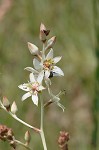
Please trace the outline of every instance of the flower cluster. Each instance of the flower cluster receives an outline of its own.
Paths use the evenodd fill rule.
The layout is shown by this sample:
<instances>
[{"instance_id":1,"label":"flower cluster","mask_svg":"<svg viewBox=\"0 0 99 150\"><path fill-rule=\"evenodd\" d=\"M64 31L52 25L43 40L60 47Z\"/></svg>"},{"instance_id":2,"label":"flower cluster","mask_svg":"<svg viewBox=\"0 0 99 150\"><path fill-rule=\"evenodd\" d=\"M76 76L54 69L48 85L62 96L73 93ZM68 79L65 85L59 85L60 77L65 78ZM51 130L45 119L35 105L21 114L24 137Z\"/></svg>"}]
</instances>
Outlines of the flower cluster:
<instances>
[{"instance_id":1,"label":"flower cluster","mask_svg":"<svg viewBox=\"0 0 99 150\"><path fill-rule=\"evenodd\" d=\"M40 32L39 37L42 43L43 43L43 47L41 51L36 45L35 45L29 42L28 43L28 47L30 52L34 57L33 62L33 66L35 67L27 67L24 69L30 72L29 79L28 83L25 83L18 86L18 87L26 92L22 97L22 101L23 101L29 97L31 96L32 98L33 103L36 105L38 105L38 94L42 92L42 90L47 89L50 95L51 99L55 101L56 100L59 105L59 102L60 98L54 95L53 94L50 89L51 79L52 77L57 76L64 76L64 74L62 70L57 66L56 65L61 59L62 58L61 56L55 57L53 59L53 47L55 43L56 39L56 37L54 36L48 40L47 39L48 34L49 36L50 30L47 30L44 24L41 23L40 28ZM43 80L45 82L46 86L45 88L43 85ZM47 52L48 50L48 54Z\"/></svg>"},{"instance_id":2,"label":"flower cluster","mask_svg":"<svg viewBox=\"0 0 99 150\"><path fill-rule=\"evenodd\" d=\"M58 143L61 150L68 150L68 142L70 138L70 137L69 133L64 131L60 131L60 134L58 139Z\"/></svg>"},{"instance_id":3,"label":"flower cluster","mask_svg":"<svg viewBox=\"0 0 99 150\"><path fill-rule=\"evenodd\" d=\"M15 149L16 148L16 144L14 140L15 139L12 129L7 127L7 126L4 125L0 125L0 139L3 141L8 141L11 147L13 147Z\"/></svg>"}]
</instances>

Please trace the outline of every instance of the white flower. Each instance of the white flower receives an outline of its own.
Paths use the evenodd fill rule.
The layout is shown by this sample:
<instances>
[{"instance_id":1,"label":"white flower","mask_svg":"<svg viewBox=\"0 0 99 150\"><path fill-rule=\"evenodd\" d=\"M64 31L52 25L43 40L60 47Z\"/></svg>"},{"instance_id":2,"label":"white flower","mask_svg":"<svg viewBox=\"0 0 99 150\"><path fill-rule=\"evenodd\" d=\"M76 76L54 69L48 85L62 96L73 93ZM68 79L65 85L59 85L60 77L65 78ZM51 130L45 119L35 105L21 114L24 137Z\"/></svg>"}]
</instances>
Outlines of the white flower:
<instances>
[{"instance_id":1,"label":"white flower","mask_svg":"<svg viewBox=\"0 0 99 150\"><path fill-rule=\"evenodd\" d=\"M58 76L64 76L64 73L63 72L59 67L55 66L57 62L58 63L61 59L61 56L53 58L53 49L51 49L45 58L42 62L40 62L36 59L34 58L33 62L34 68L38 70L42 68L44 70L44 74L46 79L49 77Z\"/></svg>"},{"instance_id":2,"label":"white flower","mask_svg":"<svg viewBox=\"0 0 99 150\"><path fill-rule=\"evenodd\" d=\"M65 108L60 102L60 99L61 101L60 96L64 94L65 94L65 90L61 91L56 95L55 96L49 88L50 92L50 96L51 98L50 102L55 103L63 110L63 113Z\"/></svg>"},{"instance_id":3,"label":"white flower","mask_svg":"<svg viewBox=\"0 0 99 150\"><path fill-rule=\"evenodd\" d=\"M27 70L33 73L34 73L35 76L37 76L41 70L44 70L44 74L45 80L46 80L51 77L56 76L64 76L64 74L62 70L58 67L56 66L56 62L57 63L61 60L61 56L60 56L53 58L53 49L51 49L45 58L41 60L41 63L38 59L34 58L33 61L34 68L30 67L26 67L25 70Z\"/></svg>"},{"instance_id":4,"label":"white flower","mask_svg":"<svg viewBox=\"0 0 99 150\"><path fill-rule=\"evenodd\" d=\"M22 101L23 101L29 97L32 96L32 100L35 105L38 105L38 93L45 89L42 85L43 75L44 77L44 71L43 71L39 73L38 77L35 77L33 73L30 73L30 77L29 75L30 79L30 82L19 85L18 87L23 90L27 92L27 93L22 96Z\"/></svg>"}]
</instances>

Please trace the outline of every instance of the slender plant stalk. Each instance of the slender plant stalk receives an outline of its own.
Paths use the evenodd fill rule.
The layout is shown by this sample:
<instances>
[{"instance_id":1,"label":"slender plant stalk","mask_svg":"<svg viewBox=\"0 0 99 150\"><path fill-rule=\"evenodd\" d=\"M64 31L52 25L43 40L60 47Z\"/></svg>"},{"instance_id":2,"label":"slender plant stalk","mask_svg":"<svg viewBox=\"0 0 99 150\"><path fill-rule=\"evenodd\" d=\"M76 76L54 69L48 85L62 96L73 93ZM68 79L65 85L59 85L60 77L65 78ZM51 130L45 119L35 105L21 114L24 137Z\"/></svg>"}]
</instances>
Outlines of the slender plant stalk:
<instances>
[{"instance_id":1,"label":"slender plant stalk","mask_svg":"<svg viewBox=\"0 0 99 150\"><path fill-rule=\"evenodd\" d=\"M15 139L14 141L18 144L24 147L29 150L33 150L32 149L23 143L18 140Z\"/></svg>"},{"instance_id":2,"label":"slender plant stalk","mask_svg":"<svg viewBox=\"0 0 99 150\"><path fill-rule=\"evenodd\" d=\"M47 149L45 138L43 127L44 117L44 112L43 101L43 97L42 100L40 96L41 106L41 124L40 128L41 130L40 134L42 142L44 149L44 150L48 150Z\"/></svg>"},{"instance_id":3,"label":"slender plant stalk","mask_svg":"<svg viewBox=\"0 0 99 150\"><path fill-rule=\"evenodd\" d=\"M45 150L47 150L47 145L46 144L44 132L43 127L44 117L44 113L43 100L42 95L40 96L41 108L41 123L40 127L41 131L40 134L42 142L44 149ZM45 43L43 43L42 56L42 62L45 58Z\"/></svg>"},{"instance_id":4,"label":"slender plant stalk","mask_svg":"<svg viewBox=\"0 0 99 150\"><path fill-rule=\"evenodd\" d=\"M7 110L3 105L1 101L0 102L1 106L0 107L13 117L14 119L28 127L32 129L37 132L41 132L39 131L41 130L35 127L30 125L19 118L14 114L9 111L7 111Z\"/></svg>"},{"instance_id":5,"label":"slender plant stalk","mask_svg":"<svg viewBox=\"0 0 99 150\"><path fill-rule=\"evenodd\" d=\"M42 54L42 62L45 58L45 43L43 43Z\"/></svg>"},{"instance_id":6,"label":"slender plant stalk","mask_svg":"<svg viewBox=\"0 0 99 150\"><path fill-rule=\"evenodd\" d=\"M13 115L11 114L12 117L21 123L30 128L37 132L40 132L40 129L37 128L30 125L19 118L15 115Z\"/></svg>"}]
</instances>

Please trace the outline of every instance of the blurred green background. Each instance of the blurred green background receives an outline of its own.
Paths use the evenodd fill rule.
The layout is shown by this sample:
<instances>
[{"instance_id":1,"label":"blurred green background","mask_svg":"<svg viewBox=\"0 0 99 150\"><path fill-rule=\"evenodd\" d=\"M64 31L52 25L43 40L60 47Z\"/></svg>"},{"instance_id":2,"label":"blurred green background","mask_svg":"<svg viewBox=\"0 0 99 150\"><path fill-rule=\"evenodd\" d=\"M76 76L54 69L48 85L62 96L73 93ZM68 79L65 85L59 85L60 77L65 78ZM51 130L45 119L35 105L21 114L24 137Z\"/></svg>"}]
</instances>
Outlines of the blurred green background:
<instances>
[{"instance_id":1,"label":"blurred green background","mask_svg":"<svg viewBox=\"0 0 99 150\"><path fill-rule=\"evenodd\" d=\"M34 105L30 99L23 102L21 101L21 97L24 93L22 90L18 89L18 85L22 83L27 82L29 73L23 70L25 67L30 66L32 67L32 58L33 58L29 52L27 45L28 41L40 47L42 46L38 38L39 34L39 26L42 21L51 31L50 36L57 35L57 41L54 47L54 56L60 55L64 57L58 65L61 67L65 74L65 76L61 78L54 77L52 87L54 93L57 93L61 90L66 89L66 95L62 96L61 102L66 108L64 114L61 109L55 105L51 105L50 107L46 109L45 114L44 126L46 139L49 150L59 149L57 142L58 137L61 130L65 130L70 133L69 150L99 150L99 81L99 0L62 0L60 1L54 0L2 0L0 2L0 96L7 96L11 103L14 101L16 101L19 110L17 114L21 118L32 125L39 127L40 119L40 109ZM0 110L0 122L7 125L13 129L15 134L16 138L24 142L24 132L29 129L12 118L2 110ZM32 136L32 140L30 146L35 150L43 150L41 140L38 134L33 132ZM0 141L0 150L11 150L10 146L6 143ZM45 91L44 96L44 101L49 100ZM24 150L23 147L18 146L16 150Z\"/></svg>"}]
</instances>

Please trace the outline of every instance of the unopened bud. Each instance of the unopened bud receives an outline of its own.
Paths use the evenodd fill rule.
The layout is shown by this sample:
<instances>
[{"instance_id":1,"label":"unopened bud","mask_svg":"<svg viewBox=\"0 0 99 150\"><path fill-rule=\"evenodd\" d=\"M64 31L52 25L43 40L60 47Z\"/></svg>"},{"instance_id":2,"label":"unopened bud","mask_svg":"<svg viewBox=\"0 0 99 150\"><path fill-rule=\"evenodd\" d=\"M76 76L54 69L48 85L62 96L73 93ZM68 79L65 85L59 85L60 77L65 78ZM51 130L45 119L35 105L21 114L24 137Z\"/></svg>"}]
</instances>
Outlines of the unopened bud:
<instances>
[{"instance_id":1,"label":"unopened bud","mask_svg":"<svg viewBox=\"0 0 99 150\"><path fill-rule=\"evenodd\" d=\"M42 29L40 32L40 33L39 37L42 42L45 43L46 41L46 35Z\"/></svg>"},{"instance_id":2,"label":"unopened bud","mask_svg":"<svg viewBox=\"0 0 99 150\"><path fill-rule=\"evenodd\" d=\"M8 98L4 96L3 99L3 105L9 112L10 108L10 103L8 99L6 99Z\"/></svg>"},{"instance_id":3,"label":"unopened bud","mask_svg":"<svg viewBox=\"0 0 99 150\"><path fill-rule=\"evenodd\" d=\"M40 28L40 36L39 36L41 41L44 43L46 42L46 36L48 36L50 31L49 29L48 31L43 23L41 23Z\"/></svg>"},{"instance_id":4,"label":"unopened bud","mask_svg":"<svg viewBox=\"0 0 99 150\"><path fill-rule=\"evenodd\" d=\"M10 144L10 146L14 148L15 149L16 149L16 145L15 141L11 141Z\"/></svg>"},{"instance_id":5,"label":"unopened bud","mask_svg":"<svg viewBox=\"0 0 99 150\"><path fill-rule=\"evenodd\" d=\"M11 111L13 114L17 114L16 113L18 110L17 106L15 102L15 100L11 106Z\"/></svg>"},{"instance_id":6,"label":"unopened bud","mask_svg":"<svg viewBox=\"0 0 99 150\"><path fill-rule=\"evenodd\" d=\"M28 41L28 46L29 50L32 55L38 55L39 53L38 47L35 45L29 42Z\"/></svg>"},{"instance_id":7,"label":"unopened bud","mask_svg":"<svg viewBox=\"0 0 99 150\"><path fill-rule=\"evenodd\" d=\"M54 36L47 41L47 45L46 49L52 48L56 41L56 36Z\"/></svg>"},{"instance_id":8,"label":"unopened bud","mask_svg":"<svg viewBox=\"0 0 99 150\"><path fill-rule=\"evenodd\" d=\"M13 136L14 138L13 133L11 129L9 131L8 129L7 138L9 140L13 140Z\"/></svg>"},{"instance_id":9,"label":"unopened bud","mask_svg":"<svg viewBox=\"0 0 99 150\"><path fill-rule=\"evenodd\" d=\"M64 131L60 131L60 135L58 139L58 143L61 150L68 150L68 142L70 138L69 133Z\"/></svg>"},{"instance_id":10,"label":"unopened bud","mask_svg":"<svg viewBox=\"0 0 99 150\"><path fill-rule=\"evenodd\" d=\"M28 131L27 130L24 137L27 145L29 144L31 139L30 132Z\"/></svg>"},{"instance_id":11,"label":"unopened bud","mask_svg":"<svg viewBox=\"0 0 99 150\"><path fill-rule=\"evenodd\" d=\"M42 22L40 26L40 31L43 30L41 31L46 31L46 28L44 24Z\"/></svg>"}]
</instances>

